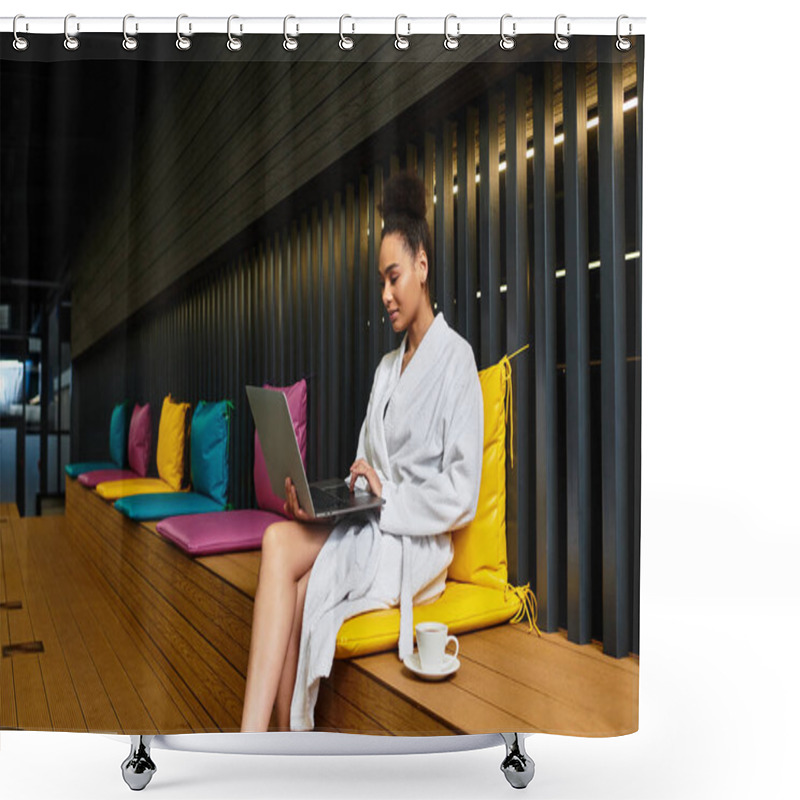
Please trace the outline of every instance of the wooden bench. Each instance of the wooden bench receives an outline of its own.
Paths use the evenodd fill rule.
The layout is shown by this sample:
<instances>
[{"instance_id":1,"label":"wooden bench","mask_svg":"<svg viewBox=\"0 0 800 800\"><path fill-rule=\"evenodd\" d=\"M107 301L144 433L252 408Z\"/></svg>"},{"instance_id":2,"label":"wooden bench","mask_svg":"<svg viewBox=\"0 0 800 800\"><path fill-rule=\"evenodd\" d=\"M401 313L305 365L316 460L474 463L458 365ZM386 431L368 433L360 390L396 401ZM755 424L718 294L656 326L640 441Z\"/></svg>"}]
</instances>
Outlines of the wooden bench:
<instances>
[{"instance_id":1,"label":"wooden bench","mask_svg":"<svg viewBox=\"0 0 800 800\"><path fill-rule=\"evenodd\" d=\"M192 558L158 535L154 523L132 523L91 490L68 478L66 518L49 517L50 523L19 520L3 530L3 542L12 541L34 553L35 572L7 586L23 584L50 609L53 623L45 639L57 636L74 684L85 679L86 687L76 692L85 727L57 725L55 729L158 733L238 730L242 710L253 603L260 561L260 551ZM446 682L430 683L418 680L403 668L395 651L335 662L331 677L322 685L315 715L318 730L369 733L431 735L519 731L540 731L599 736L632 732L638 727L638 661L634 658L617 660L604 656L598 645L573 646L562 633L529 635L526 626L507 624L461 636L460 670ZM42 727L43 715L31 726L8 709L6 669L1 682L4 709L0 726ZM14 667L22 663L27 656L14 656ZM54 649L45 640L45 659Z\"/></svg>"}]
</instances>

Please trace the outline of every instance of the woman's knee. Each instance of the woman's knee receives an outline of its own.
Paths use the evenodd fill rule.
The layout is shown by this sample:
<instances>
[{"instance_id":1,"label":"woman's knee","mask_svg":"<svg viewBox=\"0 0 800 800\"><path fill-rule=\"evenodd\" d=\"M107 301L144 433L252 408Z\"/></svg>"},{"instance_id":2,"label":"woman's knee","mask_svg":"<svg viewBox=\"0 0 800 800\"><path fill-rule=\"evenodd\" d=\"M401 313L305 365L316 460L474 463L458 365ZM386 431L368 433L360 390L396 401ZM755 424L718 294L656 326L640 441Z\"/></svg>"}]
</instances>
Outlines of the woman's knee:
<instances>
[{"instance_id":1,"label":"woman's knee","mask_svg":"<svg viewBox=\"0 0 800 800\"><path fill-rule=\"evenodd\" d=\"M303 558L302 536L303 532L296 521L281 521L270 525L266 530L262 538L262 555L261 562L262 570L278 571L283 574L287 573L296 581L305 570Z\"/></svg>"},{"instance_id":2,"label":"woman's knee","mask_svg":"<svg viewBox=\"0 0 800 800\"><path fill-rule=\"evenodd\" d=\"M329 529L307 525L297 521L281 521L268 526L262 538L262 551L261 566L262 570L288 572L296 582L311 569L318 553L327 538Z\"/></svg>"},{"instance_id":3,"label":"woman's knee","mask_svg":"<svg viewBox=\"0 0 800 800\"><path fill-rule=\"evenodd\" d=\"M292 535L292 529L293 523L289 521L283 521L270 524L265 531L262 538L262 564L271 564L276 565L285 562L290 552L290 546L289 541Z\"/></svg>"}]
</instances>

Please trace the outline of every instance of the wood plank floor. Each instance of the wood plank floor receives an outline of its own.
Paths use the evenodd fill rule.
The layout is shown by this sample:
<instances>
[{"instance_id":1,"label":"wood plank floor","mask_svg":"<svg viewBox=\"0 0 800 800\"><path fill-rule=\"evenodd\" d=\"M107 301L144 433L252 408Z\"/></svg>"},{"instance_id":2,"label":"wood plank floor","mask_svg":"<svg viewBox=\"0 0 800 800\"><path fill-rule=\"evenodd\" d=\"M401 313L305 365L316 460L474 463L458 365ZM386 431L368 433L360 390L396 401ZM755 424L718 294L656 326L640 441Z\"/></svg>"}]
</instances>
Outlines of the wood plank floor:
<instances>
[{"instance_id":1,"label":"wood plank floor","mask_svg":"<svg viewBox=\"0 0 800 800\"><path fill-rule=\"evenodd\" d=\"M2 547L3 600L22 600L22 609L1 610L2 644L39 640L44 645L44 653L16 653L0 660L0 727L42 730L163 733L238 730L244 686L244 667L219 666L224 659L184 617L185 603L171 604L169 594L158 596L151 583L137 586L134 543L130 543L132 560L116 558L113 565L87 526L80 534L63 516L20 518L4 506L0 515L0 543ZM219 688L233 674L234 689ZM172 599L184 596L180 591L172 591Z\"/></svg>"},{"instance_id":2,"label":"wood plank floor","mask_svg":"<svg viewBox=\"0 0 800 800\"><path fill-rule=\"evenodd\" d=\"M239 730L254 595L261 553L251 552L192 559L157 534L154 525L140 525L126 520L94 493L71 481L67 488L68 515L20 519L13 505L0 506L0 602L13 604L0 610L0 639L3 646L41 641L44 652L17 652L0 659L0 728L148 733ZM459 637L461 669L441 684L421 682L403 668L394 652L335 662L331 678L323 682L316 711L317 730L396 735L536 731L595 736L619 735L638 728L638 659L609 659L597 644L576 646L561 633L529 635L523 625L504 625Z\"/></svg>"}]
</instances>

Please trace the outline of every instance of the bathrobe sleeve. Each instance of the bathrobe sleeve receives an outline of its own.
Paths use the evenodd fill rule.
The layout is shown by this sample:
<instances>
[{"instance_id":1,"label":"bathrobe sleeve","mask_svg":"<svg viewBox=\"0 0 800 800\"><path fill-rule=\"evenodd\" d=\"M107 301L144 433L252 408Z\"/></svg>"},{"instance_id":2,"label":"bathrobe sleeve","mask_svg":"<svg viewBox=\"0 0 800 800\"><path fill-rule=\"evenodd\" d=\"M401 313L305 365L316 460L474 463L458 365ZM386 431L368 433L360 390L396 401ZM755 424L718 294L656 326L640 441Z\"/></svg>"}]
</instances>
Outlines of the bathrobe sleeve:
<instances>
[{"instance_id":1,"label":"bathrobe sleeve","mask_svg":"<svg viewBox=\"0 0 800 800\"><path fill-rule=\"evenodd\" d=\"M472 362L472 368L462 372L464 379L450 386L444 417L444 450L441 465L430 465L422 482L404 480L400 483L384 481L381 494L385 500L380 516L380 529L387 533L417 536L434 535L462 527L474 518L478 502L483 454L483 399L479 378Z\"/></svg>"}]
</instances>

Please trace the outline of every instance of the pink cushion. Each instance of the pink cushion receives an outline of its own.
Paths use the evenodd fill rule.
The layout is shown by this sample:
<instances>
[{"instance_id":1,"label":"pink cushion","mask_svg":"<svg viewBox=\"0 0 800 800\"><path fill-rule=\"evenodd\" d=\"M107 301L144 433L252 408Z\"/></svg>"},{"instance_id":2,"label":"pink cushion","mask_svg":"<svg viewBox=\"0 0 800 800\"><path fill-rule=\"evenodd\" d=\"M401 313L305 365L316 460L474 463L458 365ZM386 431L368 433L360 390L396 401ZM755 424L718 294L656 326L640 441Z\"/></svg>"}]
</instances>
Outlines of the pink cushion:
<instances>
[{"instance_id":1,"label":"pink cushion","mask_svg":"<svg viewBox=\"0 0 800 800\"><path fill-rule=\"evenodd\" d=\"M264 532L268 526L274 522L284 521L285 517L266 511L246 509L170 517L157 523L157 531L185 551L193 555L204 555L245 550L260 549Z\"/></svg>"},{"instance_id":2,"label":"pink cushion","mask_svg":"<svg viewBox=\"0 0 800 800\"><path fill-rule=\"evenodd\" d=\"M304 378L293 385L288 387L272 387L268 384L264 384L264 388L279 388L286 396L304 467L306 463L307 402L307 386ZM282 514L284 501L275 495L272 490L257 431L254 437L254 480L257 504L260 509Z\"/></svg>"},{"instance_id":3,"label":"pink cushion","mask_svg":"<svg viewBox=\"0 0 800 800\"><path fill-rule=\"evenodd\" d=\"M140 477L136 473L130 470L112 469L105 469L103 470L97 470L81 474L78 479L81 484L89 488L94 488L101 483Z\"/></svg>"},{"instance_id":4,"label":"pink cushion","mask_svg":"<svg viewBox=\"0 0 800 800\"><path fill-rule=\"evenodd\" d=\"M148 471L151 453L152 425L150 404L148 403L143 406L136 405L132 413L129 431L128 446L128 453L129 465L137 477L145 477Z\"/></svg>"}]
</instances>

